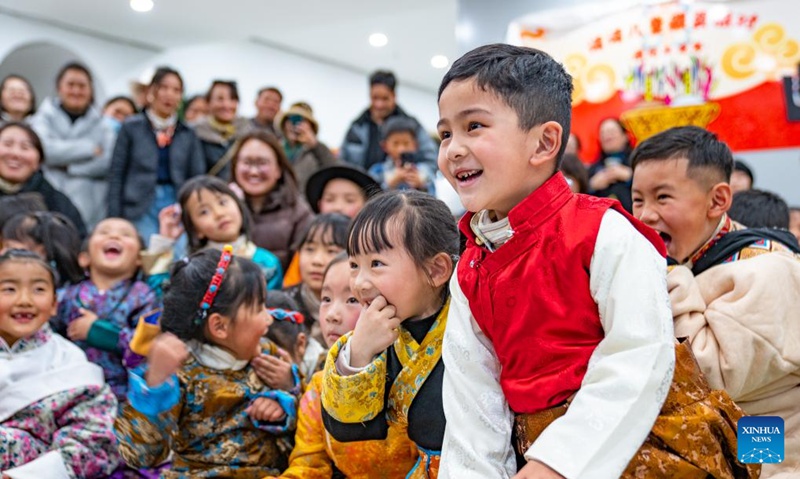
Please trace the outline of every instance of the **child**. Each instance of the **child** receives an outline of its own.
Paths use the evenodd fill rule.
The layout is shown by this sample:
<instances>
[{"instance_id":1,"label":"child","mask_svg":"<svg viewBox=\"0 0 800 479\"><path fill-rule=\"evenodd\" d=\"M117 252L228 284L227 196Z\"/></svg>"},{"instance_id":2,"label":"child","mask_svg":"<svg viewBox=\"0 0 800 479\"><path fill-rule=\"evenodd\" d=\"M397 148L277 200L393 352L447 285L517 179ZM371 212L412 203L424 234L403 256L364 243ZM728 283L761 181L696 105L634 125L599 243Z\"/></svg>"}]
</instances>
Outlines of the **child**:
<instances>
[{"instance_id":1,"label":"child","mask_svg":"<svg viewBox=\"0 0 800 479\"><path fill-rule=\"evenodd\" d=\"M323 425L320 399L323 381L323 371L314 374L299 406L297 432L295 438L295 447L290 458L290 466L280 477L284 479L330 479L335 471L341 476L353 478L388 477L404 477L412 466L416 455L416 448L399 428L390 429L390 435L385 441L339 442L329 436ZM331 347L342 336L352 331L361 313L361 307L350 288L350 267L347 254L343 252L335 257L329 264L325 272L320 310L320 325L327 347Z\"/></svg>"},{"instance_id":2,"label":"child","mask_svg":"<svg viewBox=\"0 0 800 479\"><path fill-rule=\"evenodd\" d=\"M155 293L144 282L137 280L140 264L139 255L143 245L133 224L121 218L108 218L97 224L87 240L87 250L79 256L82 265L88 272L88 279L66 287L61 295L56 316L50 321L53 329L77 344L85 351L89 360L103 367L106 380L121 403L126 402L127 382L127 371L123 365L123 356L140 315L158 306Z\"/></svg>"},{"instance_id":3,"label":"child","mask_svg":"<svg viewBox=\"0 0 800 479\"><path fill-rule=\"evenodd\" d=\"M116 423L121 455L128 465L135 467L154 467L172 454L172 469L165 477L216 477L255 478L276 474L280 465L280 454L277 444L278 435L294 429L296 398L287 393L265 387L250 364L250 360L262 351L262 336L268 329L271 319L265 307L265 287L261 269L250 260L232 256L232 247L226 246L224 250L207 249L174 264L171 274L170 286L165 296L161 327L167 333L158 337L151 345L145 370L134 370L130 376L129 399Z\"/></svg>"},{"instance_id":4,"label":"child","mask_svg":"<svg viewBox=\"0 0 800 479\"><path fill-rule=\"evenodd\" d=\"M108 477L115 469L119 460L113 428L117 405L114 395L103 379L102 369L88 361L81 349L51 331L48 320L56 312L55 273L41 257L29 251L11 250L0 256L0 475L4 478L50 478L55 479Z\"/></svg>"},{"instance_id":5,"label":"child","mask_svg":"<svg viewBox=\"0 0 800 479\"><path fill-rule=\"evenodd\" d=\"M58 213L46 212L33 212L18 215L7 221L3 228L2 236L3 240L3 249L24 249L37 253L49 263L56 273L56 284L57 290L68 284L76 284L84 279L83 271L78 260L81 244L79 233L72 223L64 216Z\"/></svg>"},{"instance_id":6,"label":"child","mask_svg":"<svg viewBox=\"0 0 800 479\"><path fill-rule=\"evenodd\" d=\"M203 175L193 178L185 183L178 193L179 204L174 207L167 207L159 213L160 233L152 237L144 259L144 270L151 276L158 275L155 280L150 280L151 285L164 281L166 271L173 260L172 248L180 235L185 231L188 237L190 253L208 248L221 249L222 245L230 243L234 248L234 254L251 260L261 268L269 289L279 289L282 284L282 270L278 258L270 252L257 246L249 239L250 219L242 202L225 182L215 177Z\"/></svg>"},{"instance_id":7,"label":"child","mask_svg":"<svg viewBox=\"0 0 800 479\"><path fill-rule=\"evenodd\" d=\"M348 249L352 290L362 307L361 316L353 332L340 338L331 349L325 366L322 393L323 419L327 431L338 441L389 440L406 436L416 445L419 456L407 478L437 477L445 421L442 405L442 381L444 366L441 360L441 345L449 304L447 285L459 247L459 237L452 215L444 203L425 193L409 190L385 193L371 200L355 219L348 240Z\"/></svg>"},{"instance_id":8,"label":"child","mask_svg":"<svg viewBox=\"0 0 800 479\"><path fill-rule=\"evenodd\" d=\"M788 230L790 217L788 204L779 195L765 190L755 189L750 189L733 194L732 200L728 215L733 220L749 228L771 228Z\"/></svg>"},{"instance_id":9,"label":"child","mask_svg":"<svg viewBox=\"0 0 800 479\"><path fill-rule=\"evenodd\" d=\"M319 301L322 284L322 277L325 269L332 258L345 249L350 222L350 218L342 214L336 213L319 214L309 226L299 246L299 266L302 282L298 285L285 289L299 305L299 312L304 316L312 337L320 344L322 339L317 320L319 309Z\"/></svg>"},{"instance_id":10,"label":"child","mask_svg":"<svg viewBox=\"0 0 800 479\"><path fill-rule=\"evenodd\" d=\"M627 214L617 201L573 194L558 167L570 126L572 81L561 66L541 50L497 44L479 47L457 60L443 79L439 92L441 150L438 164L469 212L459 223L468 243L450 286L453 300L442 352L446 367L442 396L448 425L442 455L443 478L512 477L516 469L511 439L513 423L517 449L525 463L515 478L641 477L661 471L660 477L730 477L736 461L726 455L735 439L736 407L706 390L684 349L675 348L665 283L664 245L655 233ZM709 397L727 407L722 415L700 400ZM724 438L709 437L708 423ZM676 422L681 425L678 438L671 428ZM695 398L685 398L689 383ZM670 386L675 366L677 385Z\"/></svg>"},{"instance_id":11,"label":"child","mask_svg":"<svg viewBox=\"0 0 800 479\"><path fill-rule=\"evenodd\" d=\"M417 161L418 149L416 134L418 124L412 119L405 117L391 117L381 127L382 140L380 144L387 156L384 162L374 164L369 170L369 174L380 181L382 188L386 190L405 189L414 189L435 194L434 184L435 172L427 163Z\"/></svg>"},{"instance_id":12,"label":"child","mask_svg":"<svg viewBox=\"0 0 800 479\"><path fill-rule=\"evenodd\" d=\"M790 218L789 229L795 236L800 243L800 207L795 206L789 208Z\"/></svg>"},{"instance_id":13,"label":"child","mask_svg":"<svg viewBox=\"0 0 800 479\"><path fill-rule=\"evenodd\" d=\"M676 336L689 338L695 356L711 386L725 389L749 415L781 416L785 422L785 450L789 453L780 464L764 464L762 477L798 477L800 473L800 366L800 325L797 314L800 309L800 261L788 252L791 235L780 236L776 229L746 229L725 214L731 203L731 187L728 183L733 166L732 155L728 147L713 134L697 127L672 128L650 138L637 147L632 156L634 213L665 239L669 255L678 265L669 272L668 282Z\"/></svg>"}]
</instances>

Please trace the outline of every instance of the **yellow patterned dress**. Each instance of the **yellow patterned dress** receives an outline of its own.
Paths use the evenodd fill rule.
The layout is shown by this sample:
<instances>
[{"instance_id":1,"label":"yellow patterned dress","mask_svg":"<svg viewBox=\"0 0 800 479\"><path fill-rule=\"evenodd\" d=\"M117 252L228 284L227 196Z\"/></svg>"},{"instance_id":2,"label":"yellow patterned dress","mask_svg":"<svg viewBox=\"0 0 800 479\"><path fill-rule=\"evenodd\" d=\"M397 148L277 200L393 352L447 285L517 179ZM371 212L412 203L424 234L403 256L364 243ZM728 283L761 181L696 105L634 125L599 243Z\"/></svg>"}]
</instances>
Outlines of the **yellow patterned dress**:
<instances>
[{"instance_id":1,"label":"yellow patterned dress","mask_svg":"<svg viewBox=\"0 0 800 479\"><path fill-rule=\"evenodd\" d=\"M331 348L324 371L322 397L322 417L326 430L336 439L343 442L391 438L395 433L405 436L416 445L416 462L400 476L413 479L437 477L445 424L441 393L444 365L441 359L441 347L449 305L449 299L437 314L428 318L402 323L398 340L364 369L356 374L346 376L339 374L335 363L341 349L351 336L344 336ZM405 457L394 457L397 462Z\"/></svg>"}]
</instances>

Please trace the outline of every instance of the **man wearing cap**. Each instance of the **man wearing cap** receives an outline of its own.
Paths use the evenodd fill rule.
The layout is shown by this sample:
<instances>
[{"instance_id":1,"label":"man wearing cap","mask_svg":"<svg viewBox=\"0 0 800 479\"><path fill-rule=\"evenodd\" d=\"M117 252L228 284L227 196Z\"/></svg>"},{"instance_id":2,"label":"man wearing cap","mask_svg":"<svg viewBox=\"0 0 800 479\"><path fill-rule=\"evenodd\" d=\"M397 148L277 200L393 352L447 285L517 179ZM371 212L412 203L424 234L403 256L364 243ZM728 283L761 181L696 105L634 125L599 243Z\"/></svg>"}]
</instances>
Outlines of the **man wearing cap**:
<instances>
[{"instance_id":1,"label":"man wearing cap","mask_svg":"<svg viewBox=\"0 0 800 479\"><path fill-rule=\"evenodd\" d=\"M283 142L284 150L295 171L297 177L299 189L302 195L305 191L305 187L309 177L320 169L337 163L337 159L326 145L318 141L317 135L319 126L313 115L313 111L307 103L299 102L294 104L286 111L280 115L278 123L284 137Z\"/></svg>"},{"instance_id":2,"label":"man wearing cap","mask_svg":"<svg viewBox=\"0 0 800 479\"><path fill-rule=\"evenodd\" d=\"M397 105L395 93L396 79L393 73L389 71L376 71L370 77L370 107L354 120L346 134L345 139L340 151L340 156L342 160L367 170L374 164L383 162L386 158L386 154L381 146L382 137L380 127L387 119L398 116L410 118L417 124L416 135L418 147L419 161L427 163L436 171L438 149L433 140L415 118L409 115Z\"/></svg>"}]
</instances>

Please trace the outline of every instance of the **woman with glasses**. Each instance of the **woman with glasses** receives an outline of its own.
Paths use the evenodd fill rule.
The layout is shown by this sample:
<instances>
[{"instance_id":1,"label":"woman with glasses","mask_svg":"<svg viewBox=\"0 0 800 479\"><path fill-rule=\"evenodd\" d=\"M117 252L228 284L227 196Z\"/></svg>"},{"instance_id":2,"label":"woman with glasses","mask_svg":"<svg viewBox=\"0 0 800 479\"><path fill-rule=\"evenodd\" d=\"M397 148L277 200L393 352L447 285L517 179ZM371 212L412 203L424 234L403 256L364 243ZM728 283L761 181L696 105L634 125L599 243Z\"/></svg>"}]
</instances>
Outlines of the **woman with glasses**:
<instances>
[{"instance_id":1,"label":"woman with glasses","mask_svg":"<svg viewBox=\"0 0 800 479\"><path fill-rule=\"evenodd\" d=\"M274 253L280 259L284 272L288 266L296 246L304 235L306 229L313 218L312 211L300 194L295 173L278 141L274 136L261 131L254 131L241 138L231 150L231 178L241 191L252 219L251 239L256 245Z\"/></svg>"}]
</instances>

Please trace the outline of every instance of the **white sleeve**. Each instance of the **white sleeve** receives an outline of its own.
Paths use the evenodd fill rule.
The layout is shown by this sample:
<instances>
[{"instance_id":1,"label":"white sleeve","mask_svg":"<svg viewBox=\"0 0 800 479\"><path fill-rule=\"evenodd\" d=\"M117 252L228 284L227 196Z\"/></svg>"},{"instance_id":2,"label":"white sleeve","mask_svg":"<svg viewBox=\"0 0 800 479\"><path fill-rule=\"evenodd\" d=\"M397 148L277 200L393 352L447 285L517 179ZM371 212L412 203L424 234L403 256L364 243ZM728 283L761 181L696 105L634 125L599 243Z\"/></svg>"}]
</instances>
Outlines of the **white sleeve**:
<instances>
[{"instance_id":1,"label":"white sleeve","mask_svg":"<svg viewBox=\"0 0 800 479\"><path fill-rule=\"evenodd\" d=\"M12 479L70 479L71 476L68 471L61 454L57 451L50 451L23 465L4 471L0 471L0 474L10 477Z\"/></svg>"},{"instance_id":2,"label":"white sleeve","mask_svg":"<svg viewBox=\"0 0 800 479\"><path fill-rule=\"evenodd\" d=\"M501 368L492 345L482 332L472 316L468 303L454 275L450 282L451 302L443 343L442 357L445 365L442 392L444 410L447 422L443 443L439 479L510 478L516 473L516 462L511 440L513 417L505 398L499 382Z\"/></svg>"},{"instance_id":3,"label":"white sleeve","mask_svg":"<svg viewBox=\"0 0 800 479\"><path fill-rule=\"evenodd\" d=\"M660 411L670 387L675 363L672 318L666 284L666 262L655 249L621 214L611 210L603 216L590 267L590 291L597 305L605 337L592 354L585 377L566 414L552 423L525 453L526 459L543 462L569 479L619 477L648 435Z\"/></svg>"}]
</instances>

